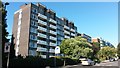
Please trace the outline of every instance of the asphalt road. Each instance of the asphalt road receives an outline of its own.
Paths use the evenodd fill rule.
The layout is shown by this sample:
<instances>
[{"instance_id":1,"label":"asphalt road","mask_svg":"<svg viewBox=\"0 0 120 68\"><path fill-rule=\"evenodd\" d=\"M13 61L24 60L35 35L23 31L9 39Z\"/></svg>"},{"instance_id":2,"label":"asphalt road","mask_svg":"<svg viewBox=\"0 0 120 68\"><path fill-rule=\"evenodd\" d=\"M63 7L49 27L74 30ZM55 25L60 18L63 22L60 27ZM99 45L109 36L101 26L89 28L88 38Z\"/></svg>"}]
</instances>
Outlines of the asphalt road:
<instances>
[{"instance_id":1,"label":"asphalt road","mask_svg":"<svg viewBox=\"0 0 120 68\"><path fill-rule=\"evenodd\" d=\"M105 61L107 62L102 62L98 64L94 65L97 66L118 66L118 61L112 61L114 62Z\"/></svg>"},{"instance_id":2,"label":"asphalt road","mask_svg":"<svg viewBox=\"0 0 120 68\"><path fill-rule=\"evenodd\" d=\"M104 61L106 62L102 62L93 66L82 66L81 64L75 65L69 65L61 68L119 68L118 65L118 61L108 62L110 61Z\"/></svg>"}]
</instances>

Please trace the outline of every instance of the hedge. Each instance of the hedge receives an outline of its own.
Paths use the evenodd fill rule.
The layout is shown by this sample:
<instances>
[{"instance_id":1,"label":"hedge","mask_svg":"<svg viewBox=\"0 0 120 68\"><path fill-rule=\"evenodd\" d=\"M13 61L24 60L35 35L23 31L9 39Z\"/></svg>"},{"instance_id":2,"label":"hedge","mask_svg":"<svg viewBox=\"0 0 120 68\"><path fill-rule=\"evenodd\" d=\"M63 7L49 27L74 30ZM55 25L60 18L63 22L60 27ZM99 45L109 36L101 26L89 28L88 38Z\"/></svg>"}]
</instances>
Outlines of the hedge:
<instances>
[{"instance_id":1,"label":"hedge","mask_svg":"<svg viewBox=\"0 0 120 68\"><path fill-rule=\"evenodd\" d=\"M20 57L16 58L10 60L10 64L9 67L12 68L38 68L42 67L43 68L47 66L52 67L54 67L55 65L54 61L55 61L56 58L56 65L58 67L65 65L64 64L64 59L66 63L66 65L74 65L80 63L80 61L76 59L64 58L59 58L55 57L57 58L53 57L46 59L39 57L33 57L19 58Z\"/></svg>"}]
</instances>

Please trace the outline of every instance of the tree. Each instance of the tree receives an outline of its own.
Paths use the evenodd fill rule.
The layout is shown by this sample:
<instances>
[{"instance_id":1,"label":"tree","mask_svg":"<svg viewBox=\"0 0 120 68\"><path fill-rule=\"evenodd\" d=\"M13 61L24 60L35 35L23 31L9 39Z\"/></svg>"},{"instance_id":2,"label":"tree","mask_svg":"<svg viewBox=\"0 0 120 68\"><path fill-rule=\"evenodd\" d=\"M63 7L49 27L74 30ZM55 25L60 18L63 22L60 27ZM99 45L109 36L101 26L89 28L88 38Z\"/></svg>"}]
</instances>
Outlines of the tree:
<instances>
[{"instance_id":1,"label":"tree","mask_svg":"<svg viewBox=\"0 0 120 68\"><path fill-rule=\"evenodd\" d=\"M71 58L75 58L79 59L81 55L82 56L90 58L93 56L91 55L93 52L92 48L90 44L90 43L87 42L87 40L81 37L74 37L76 38L65 39L63 40L60 46L61 50L61 52L65 54L67 57Z\"/></svg>"},{"instance_id":2,"label":"tree","mask_svg":"<svg viewBox=\"0 0 120 68\"><path fill-rule=\"evenodd\" d=\"M7 18L6 20L7 12L5 8L6 2L5 5L0 1L0 3L2 6L1 5L0 10L2 13L2 22L0 20L0 23L2 23L2 58L4 61L2 61L3 65L3 66L7 66L3 64L6 64L6 58L4 52L5 43L9 41L9 39L7 39L8 34L9 34L6 29L7 27L7 21L6 23Z\"/></svg>"},{"instance_id":3,"label":"tree","mask_svg":"<svg viewBox=\"0 0 120 68\"><path fill-rule=\"evenodd\" d=\"M13 34L11 40L10 53L10 59L14 58L15 56L15 51L14 47L15 49L14 39Z\"/></svg>"},{"instance_id":4,"label":"tree","mask_svg":"<svg viewBox=\"0 0 120 68\"><path fill-rule=\"evenodd\" d=\"M107 59L116 57L117 50L114 48L107 46L105 47L103 47L97 54L98 58L102 60L106 60Z\"/></svg>"},{"instance_id":5,"label":"tree","mask_svg":"<svg viewBox=\"0 0 120 68\"><path fill-rule=\"evenodd\" d=\"M99 52L100 48L100 43L96 42L93 42L92 45L93 45L94 57L96 57L96 54Z\"/></svg>"},{"instance_id":6,"label":"tree","mask_svg":"<svg viewBox=\"0 0 120 68\"><path fill-rule=\"evenodd\" d=\"M120 57L120 42L117 47L117 52L119 59Z\"/></svg>"}]
</instances>

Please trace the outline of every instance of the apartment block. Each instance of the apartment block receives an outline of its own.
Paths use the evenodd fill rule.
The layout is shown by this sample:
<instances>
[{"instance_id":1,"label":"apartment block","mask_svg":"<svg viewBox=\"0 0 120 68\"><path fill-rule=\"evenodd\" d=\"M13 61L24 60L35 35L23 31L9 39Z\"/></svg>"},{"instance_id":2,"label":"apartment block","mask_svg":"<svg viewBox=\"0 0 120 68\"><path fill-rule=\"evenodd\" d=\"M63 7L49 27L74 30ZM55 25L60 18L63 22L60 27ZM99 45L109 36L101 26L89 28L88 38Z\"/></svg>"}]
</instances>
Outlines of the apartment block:
<instances>
[{"instance_id":1,"label":"apartment block","mask_svg":"<svg viewBox=\"0 0 120 68\"><path fill-rule=\"evenodd\" d=\"M72 38L76 36L77 36L77 28L74 24L74 23L65 18L62 18L62 19L64 22L64 38Z\"/></svg>"},{"instance_id":2,"label":"apartment block","mask_svg":"<svg viewBox=\"0 0 120 68\"><path fill-rule=\"evenodd\" d=\"M105 46L115 47L108 41L107 41L100 37L96 38L92 38L92 42L96 42L100 43L100 46L101 48Z\"/></svg>"},{"instance_id":3,"label":"apartment block","mask_svg":"<svg viewBox=\"0 0 120 68\"><path fill-rule=\"evenodd\" d=\"M92 41L92 37L88 35L83 33L81 34L82 33L77 33L77 36L81 36L81 37L86 39L87 41L87 42L91 43Z\"/></svg>"},{"instance_id":4,"label":"apartment block","mask_svg":"<svg viewBox=\"0 0 120 68\"><path fill-rule=\"evenodd\" d=\"M15 52L16 56L20 55L25 56L39 56L39 55L44 58L49 58L47 57L54 56L55 54L55 47L60 45L61 41L65 38L71 38L77 36L77 28L74 24L74 23L65 18L61 18L57 17L55 12L53 10L49 9L48 9L43 5L39 3L35 4L31 3L30 4L26 4L21 6L19 10L14 13L14 17L13 32L15 47Z\"/></svg>"},{"instance_id":5,"label":"apartment block","mask_svg":"<svg viewBox=\"0 0 120 68\"><path fill-rule=\"evenodd\" d=\"M100 43L100 39L98 38L92 38L92 42L96 42Z\"/></svg>"}]
</instances>

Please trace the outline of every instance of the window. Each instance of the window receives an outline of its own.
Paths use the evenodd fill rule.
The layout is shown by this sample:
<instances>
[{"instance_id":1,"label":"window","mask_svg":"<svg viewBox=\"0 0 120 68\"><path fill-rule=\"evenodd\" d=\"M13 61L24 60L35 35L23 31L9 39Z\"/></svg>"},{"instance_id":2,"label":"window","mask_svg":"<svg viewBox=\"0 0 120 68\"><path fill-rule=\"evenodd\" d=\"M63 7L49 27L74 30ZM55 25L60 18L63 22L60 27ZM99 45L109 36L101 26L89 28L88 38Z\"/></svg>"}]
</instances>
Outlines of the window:
<instances>
[{"instance_id":1,"label":"window","mask_svg":"<svg viewBox=\"0 0 120 68\"><path fill-rule=\"evenodd\" d=\"M37 47L37 44L31 41L30 43L30 47L35 48Z\"/></svg>"},{"instance_id":2,"label":"window","mask_svg":"<svg viewBox=\"0 0 120 68\"><path fill-rule=\"evenodd\" d=\"M21 25L21 20L18 19L18 25Z\"/></svg>"},{"instance_id":3,"label":"window","mask_svg":"<svg viewBox=\"0 0 120 68\"><path fill-rule=\"evenodd\" d=\"M35 33L37 33L37 30L35 28L31 27L30 32Z\"/></svg>"},{"instance_id":4,"label":"window","mask_svg":"<svg viewBox=\"0 0 120 68\"><path fill-rule=\"evenodd\" d=\"M38 12L36 8L32 7L32 12L37 13Z\"/></svg>"},{"instance_id":5,"label":"window","mask_svg":"<svg viewBox=\"0 0 120 68\"><path fill-rule=\"evenodd\" d=\"M16 45L19 45L19 40L17 40Z\"/></svg>"},{"instance_id":6,"label":"window","mask_svg":"<svg viewBox=\"0 0 120 68\"><path fill-rule=\"evenodd\" d=\"M33 39L33 35L30 35L30 39Z\"/></svg>"},{"instance_id":7,"label":"window","mask_svg":"<svg viewBox=\"0 0 120 68\"><path fill-rule=\"evenodd\" d=\"M29 50L29 55L35 56L36 55L36 51L32 50Z\"/></svg>"},{"instance_id":8,"label":"window","mask_svg":"<svg viewBox=\"0 0 120 68\"><path fill-rule=\"evenodd\" d=\"M30 35L30 39L35 40L37 40L37 36L33 35Z\"/></svg>"}]
</instances>

